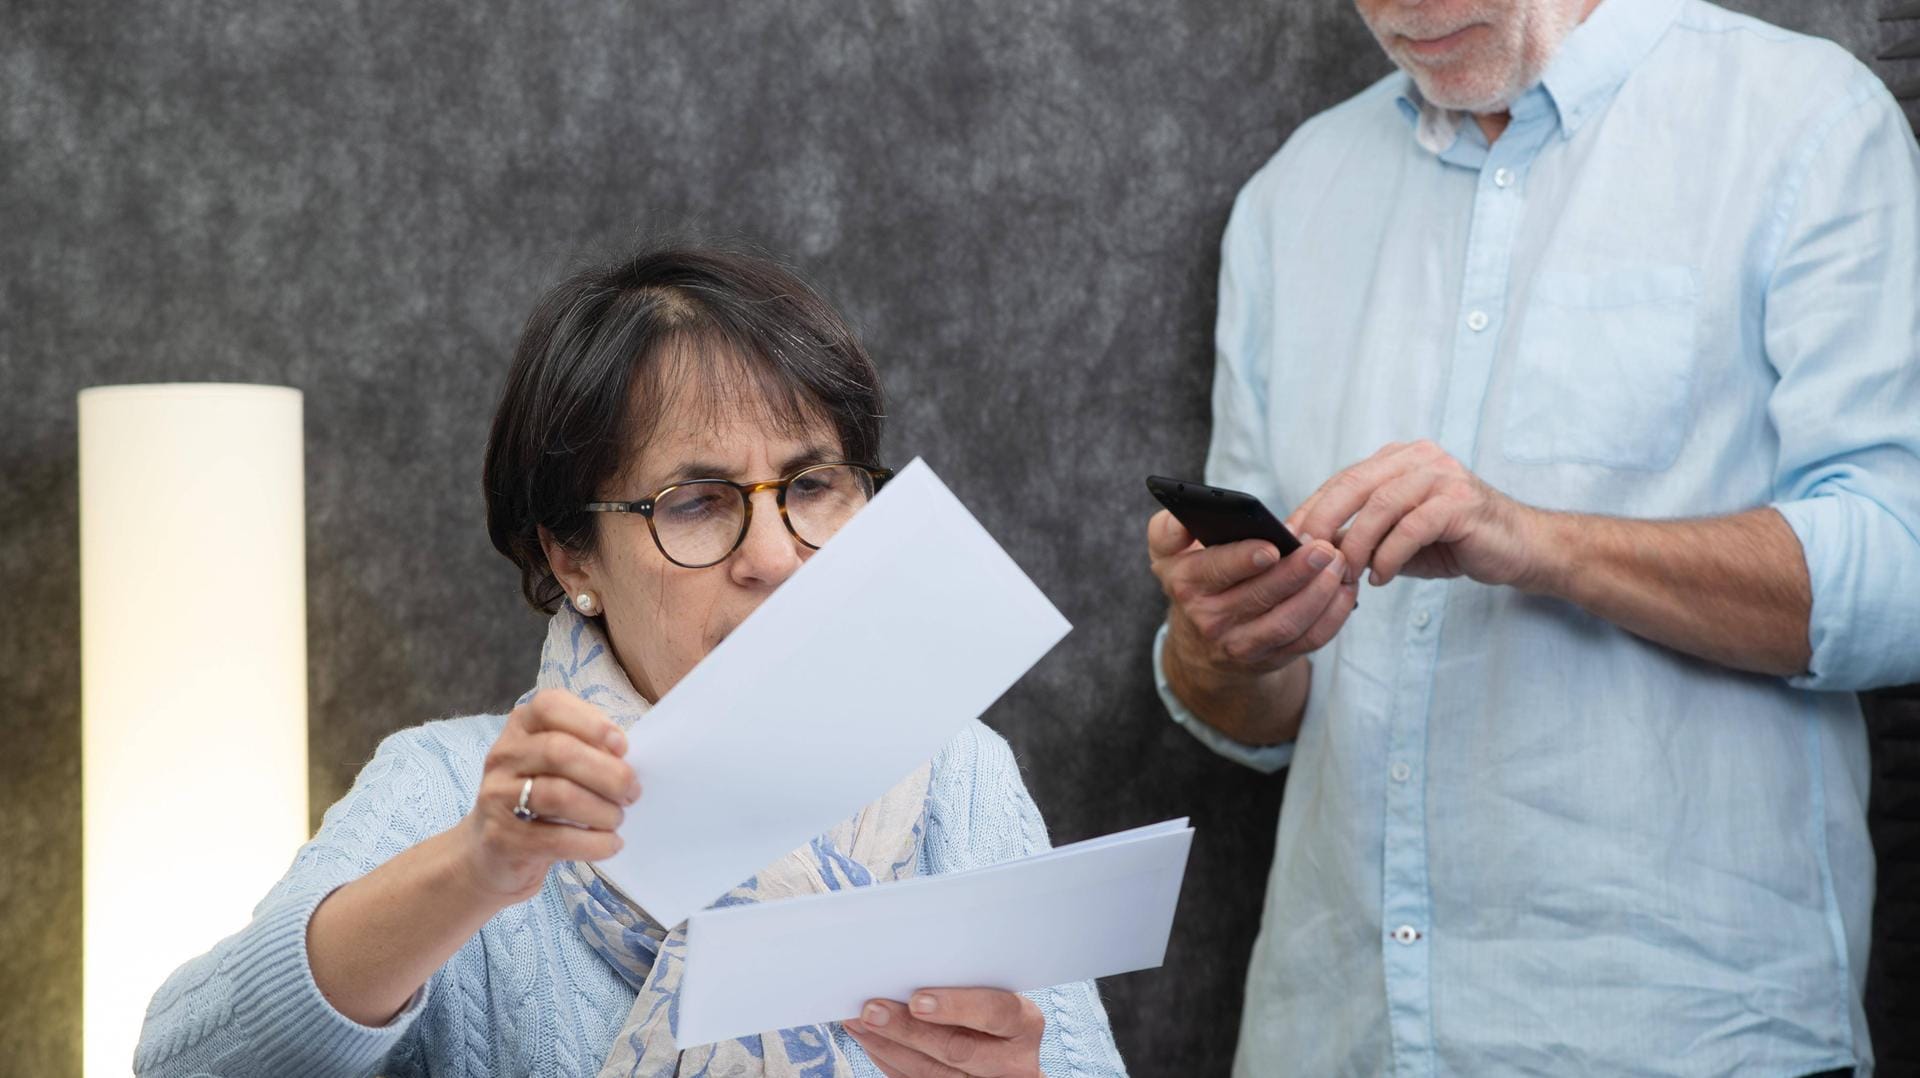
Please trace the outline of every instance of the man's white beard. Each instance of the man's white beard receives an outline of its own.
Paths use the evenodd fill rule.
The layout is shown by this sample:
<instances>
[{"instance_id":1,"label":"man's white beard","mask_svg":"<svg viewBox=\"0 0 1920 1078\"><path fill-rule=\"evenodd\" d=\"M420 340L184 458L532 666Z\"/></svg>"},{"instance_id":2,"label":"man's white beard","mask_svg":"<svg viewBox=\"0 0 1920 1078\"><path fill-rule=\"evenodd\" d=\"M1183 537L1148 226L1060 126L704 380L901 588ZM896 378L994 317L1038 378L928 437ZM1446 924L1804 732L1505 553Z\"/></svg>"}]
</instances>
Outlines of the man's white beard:
<instances>
[{"instance_id":1,"label":"man's white beard","mask_svg":"<svg viewBox=\"0 0 1920 1078\"><path fill-rule=\"evenodd\" d=\"M1369 26L1394 63L1413 78L1423 97L1434 106L1479 114L1501 113L1537 82L1568 35L1579 23L1583 5L1570 0L1518 0L1505 21L1492 27L1501 37L1493 48L1497 55L1477 66L1468 80L1450 79L1443 85L1433 78L1431 72L1391 44L1393 34L1414 31L1410 36L1427 36L1419 26Z\"/></svg>"}]
</instances>

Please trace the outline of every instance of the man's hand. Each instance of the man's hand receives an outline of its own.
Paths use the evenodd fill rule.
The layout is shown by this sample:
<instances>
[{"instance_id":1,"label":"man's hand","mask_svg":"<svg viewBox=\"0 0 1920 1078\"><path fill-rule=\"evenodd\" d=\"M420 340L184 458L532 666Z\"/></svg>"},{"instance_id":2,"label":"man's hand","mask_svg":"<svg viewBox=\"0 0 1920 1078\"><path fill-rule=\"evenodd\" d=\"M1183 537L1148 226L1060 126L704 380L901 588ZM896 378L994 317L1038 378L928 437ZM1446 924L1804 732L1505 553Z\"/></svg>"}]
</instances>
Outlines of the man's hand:
<instances>
[{"instance_id":1,"label":"man's hand","mask_svg":"<svg viewBox=\"0 0 1920 1078\"><path fill-rule=\"evenodd\" d=\"M1331 478L1293 512L1288 526L1320 535L1335 535L1354 576L1369 566L1376 586L1403 574L1424 577L1465 577L1564 600L1646 639L1735 669L1784 676L1804 672L1809 660L1810 580L1799 541L1780 514L1768 507L1706 519L1645 521L1533 509L1497 492L1432 443L1393 444Z\"/></svg>"},{"instance_id":2,"label":"man's hand","mask_svg":"<svg viewBox=\"0 0 1920 1078\"><path fill-rule=\"evenodd\" d=\"M1353 607L1354 589L1342 586L1347 565L1332 545L1301 535L1302 547L1283 560L1270 542L1251 540L1208 548L1201 546L1169 512L1161 511L1148 523L1151 566L1170 602L1169 648L1184 662L1228 675L1257 676L1286 666L1299 656L1324 646L1339 631Z\"/></svg>"},{"instance_id":3,"label":"man's hand","mask_svg":"<svg viewBox=\"0 0 1920 1078\"><path fill-rule=\"evenodd\" d=\"M1349 567L1350 579L1357 581L1362 570L1371 568L1371 582L1378 587L1403 574L1418 577L1467 577L1489 585L1511 585L1530 590L1542 586L1543 560L1539 552L1543 513L1509 498L1486 484L1433 442L1390 443L1369 458L1331 477L1290 515L1287 523L1294 532L1335 537Z\"/></svg>"},{"instance_id":4,"label":"man's hand","mask_svg":"<svg viewBox=\"0 0 1920 1078\"><path fill-rule=\"evenodd\" d=\"M860 1017L842 1023L887 1078L955 1078L973 1076L1000 1078L1044 1078L1037 1058L1046 1019L1035 1003L1014 993L988 988L926 989L913 994L910 1006L887 1000L868 1001Z\"/></svg>"}]
</instances>

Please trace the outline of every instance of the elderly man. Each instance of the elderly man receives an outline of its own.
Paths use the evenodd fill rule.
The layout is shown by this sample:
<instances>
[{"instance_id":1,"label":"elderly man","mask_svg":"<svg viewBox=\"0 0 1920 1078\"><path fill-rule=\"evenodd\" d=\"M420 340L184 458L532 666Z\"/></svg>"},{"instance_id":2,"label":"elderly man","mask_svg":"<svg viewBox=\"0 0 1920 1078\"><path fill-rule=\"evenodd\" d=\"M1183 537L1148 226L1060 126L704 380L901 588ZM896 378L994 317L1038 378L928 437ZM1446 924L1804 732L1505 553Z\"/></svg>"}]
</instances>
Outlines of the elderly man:
<instances>
[{"instance_id":1,"label":"elderly man","mask_svg":"<svg viewBox=\"0 0 1920 1078\"><path fill-rule=\"evenodd\" d=\"M1865 821L1869 761L1855 690L1920 678L1920 158L1900 110L1872 74L1838 48L1691 0L1359 0L1359 11L1401 71L1302 126L1239 195L1224 241L1208 480L1286 507L1306 546L1287 558L1262 541L1201 547L1166 513L1149 523L1150 555L1172 607L1154 653L1163 698L1174 717L1215 750L1265 771L1291 766L1263 923L1250 964L1237 1075L1791 1075L1872 1070L1861 1005L1874 879Z\"/></svg>"}]
</instances>

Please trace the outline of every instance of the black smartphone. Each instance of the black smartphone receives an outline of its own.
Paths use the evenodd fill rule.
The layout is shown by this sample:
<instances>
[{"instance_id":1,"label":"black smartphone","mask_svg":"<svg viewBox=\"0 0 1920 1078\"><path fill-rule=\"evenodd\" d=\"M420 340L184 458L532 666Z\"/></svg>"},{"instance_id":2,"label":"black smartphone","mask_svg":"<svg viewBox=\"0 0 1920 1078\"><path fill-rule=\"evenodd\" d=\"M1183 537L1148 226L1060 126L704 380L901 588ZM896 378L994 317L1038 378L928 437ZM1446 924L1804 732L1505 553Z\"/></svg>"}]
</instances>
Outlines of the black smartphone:
<instances>
[{"instance_id":1,"label":"black smartphone","mask_svg":"<svg viewBox=\"0 0 1920 1078\"><path fill-rule=\"evenodd\" d=\"M1204 545L1211 546L1251 539L1264 539L1274 544L1283 558L1300 548L1299 540L1255 497L1246 493L1192 481L1183 481L1161 476L1149 476L1146 481L1150 493L1166 508Z\"/></svg>"}]
</instances>

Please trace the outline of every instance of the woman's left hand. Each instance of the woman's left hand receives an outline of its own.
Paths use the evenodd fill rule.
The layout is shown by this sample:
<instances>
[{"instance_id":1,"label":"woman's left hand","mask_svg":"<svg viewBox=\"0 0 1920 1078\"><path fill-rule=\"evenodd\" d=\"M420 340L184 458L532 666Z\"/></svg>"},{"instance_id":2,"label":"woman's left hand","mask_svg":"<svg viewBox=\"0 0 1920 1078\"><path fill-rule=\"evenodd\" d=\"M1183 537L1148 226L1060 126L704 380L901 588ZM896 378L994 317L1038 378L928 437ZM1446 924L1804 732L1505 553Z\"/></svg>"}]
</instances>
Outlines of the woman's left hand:
<instances>
[{"instance_id":1,"label":"woman's left hand","mask_svg":"<svg viewBox=\"0 0 1920 1078\"><path fill-rule=\"evenodd\" d=\"M887 1078L953 1078L972 1075L981 1078L1045 1078L1037 1060L1046 1018L1034 1002L1011 992L982 988L925 989L914 994L909 1005L889 1000L868 1001L859 1017L842 1023Z\"/></svg>"}]
</instances>

